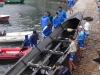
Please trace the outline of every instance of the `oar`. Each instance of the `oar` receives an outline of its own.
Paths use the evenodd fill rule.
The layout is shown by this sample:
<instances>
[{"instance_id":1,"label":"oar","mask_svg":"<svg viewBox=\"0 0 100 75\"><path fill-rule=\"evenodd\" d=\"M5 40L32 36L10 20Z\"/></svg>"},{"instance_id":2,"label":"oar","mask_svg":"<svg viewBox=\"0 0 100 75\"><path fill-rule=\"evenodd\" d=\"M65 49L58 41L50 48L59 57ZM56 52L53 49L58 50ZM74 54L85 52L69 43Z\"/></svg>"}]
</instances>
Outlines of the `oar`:
<instances>
[{"instance_id":1,"label":"oar","mask_svg":"<svg viewBox=\"0 0 100 75\"><path fill-rule=\"evenodd\" d=\"M76 29L68 28L67 27L67 31L70 32L76 31Z\"/></svg>"}]
</instances>

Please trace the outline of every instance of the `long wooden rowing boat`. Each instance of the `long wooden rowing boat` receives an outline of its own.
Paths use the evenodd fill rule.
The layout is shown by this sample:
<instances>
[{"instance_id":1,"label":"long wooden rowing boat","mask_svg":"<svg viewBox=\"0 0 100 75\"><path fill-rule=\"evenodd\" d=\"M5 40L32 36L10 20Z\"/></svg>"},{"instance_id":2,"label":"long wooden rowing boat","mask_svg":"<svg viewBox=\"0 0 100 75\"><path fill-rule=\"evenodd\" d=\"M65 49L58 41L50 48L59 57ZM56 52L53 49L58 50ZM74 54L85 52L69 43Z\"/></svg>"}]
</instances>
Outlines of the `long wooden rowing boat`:
<instances>
[{"instance_id":1,"label":"long wooden rowing boat","mask_svg":"<svg viewBox=\"0 0 100 75\"><path fill-rule=\"evenodd\" d=\"M82 19L83 15L82 17L82 13L76 13L74 14L68 18L65 22L56 29L47 37L41 42L37 45L38 46L28 52L26 52L28 53L24 56L13 66L12 67L5 75L25 75L23 74L30 75L42 75L42 71L43 71L48 74L45 75L55 75L53 74L57 71L56 70L54 67L55 63L58 62L62 63L65 59L67 57L67 53L66 53L69 49L69 45L68 40L58 40L58 37L68 38L69 35L74 35L75 39L77 36L77 31L72 33L66 32L67 28L69 28L76 29ZM31 69L28 67L31 66Z\"/></svg>"}]
</instances>

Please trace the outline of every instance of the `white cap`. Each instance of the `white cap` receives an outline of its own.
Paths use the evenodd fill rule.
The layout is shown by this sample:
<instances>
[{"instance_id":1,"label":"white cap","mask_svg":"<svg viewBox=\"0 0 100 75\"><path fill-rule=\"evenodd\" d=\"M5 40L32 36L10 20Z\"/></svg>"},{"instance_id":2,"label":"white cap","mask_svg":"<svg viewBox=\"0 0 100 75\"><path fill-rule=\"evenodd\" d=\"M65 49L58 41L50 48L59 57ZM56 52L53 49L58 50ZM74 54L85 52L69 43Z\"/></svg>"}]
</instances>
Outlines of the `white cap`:
<instances>
[{"instance_id":1,"label":"white cap","mask_svg":"<svg viewBox=\"0 0 100 75\"><path fill-rule=\"evenodd\" d=\"M78 26L81 28L82 28L82 26Z\"/></svg>"}]
</instances>

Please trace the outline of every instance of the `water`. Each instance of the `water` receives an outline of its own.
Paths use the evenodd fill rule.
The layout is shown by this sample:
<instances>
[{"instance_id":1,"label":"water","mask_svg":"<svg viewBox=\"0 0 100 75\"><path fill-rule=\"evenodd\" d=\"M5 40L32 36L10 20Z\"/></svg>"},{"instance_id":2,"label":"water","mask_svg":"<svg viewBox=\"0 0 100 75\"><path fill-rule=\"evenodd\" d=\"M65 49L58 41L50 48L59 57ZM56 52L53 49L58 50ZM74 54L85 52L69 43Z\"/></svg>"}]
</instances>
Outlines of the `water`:
<instances>
[{"instance_id":1,"label":"water","mask_svg":"<svg viewBox=\"0 0 100 75\"><path fill-rule=\"evenodd\" d=\"M10 15L9 24L0 24L0 31L4 30L4 29L8 32L12 32L23 31L27 31L35 29L38 31L42 31L41 30L39 26L36 26L39 22L40 17L44 14L44 12L49 10L54 16L55 11L56 12L59 5L63 6L64 10L68 11L67 10L67 8L66 4L58 2L58 0L53 0L55 1L51 0L26 0L25 3L26 4L7 4L3 6L5 7L0 8L0 14L3 14ZM0 75L4 75L5 71L6 71L15 63L11 63L5 62L2 64L0 59ZM8 44L0 44L0 46L6 47L10 47L19 46L22 44L20 43L8 43L10 44L6 43Z\"/></svg>"},{"instance_id":2,"label":"water","mask_svg":"<svg viewBox=\"0 0 100 75\"><path fill-rule=\"evenodd\" d=\"M59 5L63 6L63 7L67 12L66 8L67 10L66 6L67 8L66 4L58 2L57 1L57 0L52 1L54 0L26 0L25 3L26 4L7 4L2 8L0 8L1 12L0 10L0 14L5 14L10 15L9 24L0 24L0 31L4 30L4 29L8 32L12 32L23 31L27 31L35 29L39 31L41 31L40 27L36 25L40 22L39 21L40 17L44 14L45 11L50 11L53 15L54 17L55 12L56 12ZM12 44L8 45L11 46L11 45ZM14 47L14 44L13 45Z\"/></svg>"}]
</instances>

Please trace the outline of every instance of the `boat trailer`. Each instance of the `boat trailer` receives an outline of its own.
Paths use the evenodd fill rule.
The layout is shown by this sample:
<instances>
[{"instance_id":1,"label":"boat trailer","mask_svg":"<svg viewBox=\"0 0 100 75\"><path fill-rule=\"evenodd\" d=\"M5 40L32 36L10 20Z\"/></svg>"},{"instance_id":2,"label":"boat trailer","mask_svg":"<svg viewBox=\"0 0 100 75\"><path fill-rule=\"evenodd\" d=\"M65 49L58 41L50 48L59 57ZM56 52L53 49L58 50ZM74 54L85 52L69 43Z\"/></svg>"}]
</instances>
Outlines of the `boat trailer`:
<instances>
[{"instance_id":1,"label":"boat trailer","mask_svg":"<svg viewBox=\"0 0 100 75\"><path fill-rule=\"evenodd\" d=\"M65 59L67 56L67 51L69 50L69 46L70 42L69 44L68 39L65 39L69 37L69 35L73 35L75 39L77 36L77 31L69 32L68 33L66 29L69 28L76 29L77 27L80 23L83 17L83 14L81 12L77 12L79 13L76 13L72 15L65 21L56 29L46 38L41 42L36 46L38 47L36 47L28 52L28 53L21 58L20 58L18 62L13 65L10 70L5 73L5 75L42 75L42 72L47 75L54 75L56 71L55 66L54 66L56 62L58 62L62 63Z\"/></svg>"}]
</instances>

